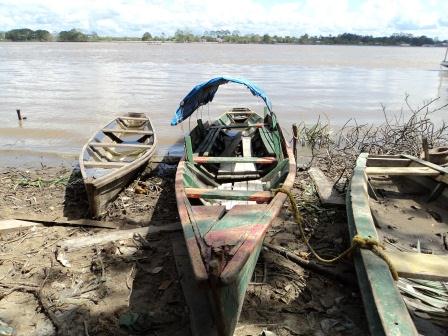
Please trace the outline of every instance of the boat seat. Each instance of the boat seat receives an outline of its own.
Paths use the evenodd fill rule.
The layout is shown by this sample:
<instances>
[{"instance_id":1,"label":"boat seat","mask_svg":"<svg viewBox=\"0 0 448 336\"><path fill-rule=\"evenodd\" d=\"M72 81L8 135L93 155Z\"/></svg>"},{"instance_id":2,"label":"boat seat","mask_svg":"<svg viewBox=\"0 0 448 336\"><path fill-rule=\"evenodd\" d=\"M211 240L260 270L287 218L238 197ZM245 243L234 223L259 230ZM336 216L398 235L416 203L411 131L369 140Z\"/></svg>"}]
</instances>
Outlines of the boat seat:
<instances>
[{"instance_id":1,"label":"boat seat","mask_svg":"<svg viewBox=\"0 0 448 336\"><path fill-rule=\"evenodd\" d=\"M439 255L427 254L412 252L396 252L386 251L385 253L390 260L401 277L421 279L437 281L448 281L448 255Z\"/></svg>"},{"instance_id":2,"label":"boat seat","mask_svg":"<svg viewBox=\"0 0 448 336\"><path fill-rule=\"evenodd\" d=\"M128 130L122 129L111 129L103 128L102 131L104 133L115 133L134 134L138 134L149 135L153 135L154 133L153 131L143 130L132 130L126 129Z\"/></svg>"},{"instance_id":3,"label":"boat seat","mask_svg":"<svg viewBox=\"0 0 448 336\"><path fill-rule=\"evenodd\" d=\"M440 172L434 169L427 167L418 167L412 166L414 167L366 167L365 171L367 175L397 175L397 176L402 175L425 176L436 176L440 175Z\"/></svg>"},{"instance_id":4,"label":"boat seat","mask_svg":"<svg viewBox=\"0 0 448 336\"><path fill-rule=\"evenodd\" d=\"M97 143L93 142L88 145L92 147L111 148L150 148L154 146L152 145L143 144L127 143Z\"/></svg>"},{"instance_id":5,"label":"boat seat","mask_svg":"<svg viewBox=\"0 0 448 336\"><path fill-rule=\"evenodd\" d=\"M251 201L264 202L268 202L273 198L273 194L269 191L242 190L225 190L219 189L197 188L185 188L185 193L188 198L193 198L214 199Z\"/></svg>"},{"instance_id":6,"label":"boat seat","mask_svg":"<svg viewBox=\"0 0 448 336\"><path fill-rule=\"evenodd\" d=\"M84 166L87 168L120 168L130 163L124 162L107 162L89 161L84 161Z\"/></svg>"},{"instance_id":7,"label":"boat seat","mask_svg":"<svg viewBox=\"0 0 448 336\"><path fill-rule=\"evenodd\" d=\"M125 141L124 140L117 136L115 133L131 135L143 135L138 139L135 141L137 142L141 142L145 140L147 138L154 135L153 131L144 130L114 129L102 128L102 132L112 140L117 143L122 143Z\"/></svg>"},{"instance_id":8,"label":"boat seat","mask_svg":"<svg viewBox=\"0 0 448 336\"><path fill-rule=\"evenodd\" d=\"M192 157L194 162L199 164L218 163L251 163L269 165L277 162L277 159L274 157L211 157L201 156Z\"/></svg>"}]
</instances>

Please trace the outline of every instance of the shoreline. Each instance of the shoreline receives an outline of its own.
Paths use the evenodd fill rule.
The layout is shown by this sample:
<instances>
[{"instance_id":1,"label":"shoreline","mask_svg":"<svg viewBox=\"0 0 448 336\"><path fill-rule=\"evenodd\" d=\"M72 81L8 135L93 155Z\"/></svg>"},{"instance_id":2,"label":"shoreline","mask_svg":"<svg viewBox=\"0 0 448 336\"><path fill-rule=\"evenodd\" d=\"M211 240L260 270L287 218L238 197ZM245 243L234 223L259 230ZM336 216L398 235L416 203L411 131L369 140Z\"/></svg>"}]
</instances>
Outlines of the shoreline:
<instances>
[{"instance_id":1,"label":"shoreline","mask_svg":"<svg viewBox=\"0 0 448 336\"><path fill-rule=\"evenodd\" d=\"M223 42L209 42L203 41L195 42L197 41L187 42L165 41L150 41L128 40L109 40L87 41L22 41L0 40L0 43L50 43L73 44L100 43L132 43L153 45L174 44L179 44L216 45L216 44L223 45L259 45L272 46L276 45L279 46L283 45L290 46L345 46L352 47L356 46L361 47L388 47L411 48L447 48L448 44L446 43L434 45L423 45L419 46L413 45L399 45L377 44L341 44L319 43L255 43L257 42L251 43Z\"/></svg>"}]
</instances>

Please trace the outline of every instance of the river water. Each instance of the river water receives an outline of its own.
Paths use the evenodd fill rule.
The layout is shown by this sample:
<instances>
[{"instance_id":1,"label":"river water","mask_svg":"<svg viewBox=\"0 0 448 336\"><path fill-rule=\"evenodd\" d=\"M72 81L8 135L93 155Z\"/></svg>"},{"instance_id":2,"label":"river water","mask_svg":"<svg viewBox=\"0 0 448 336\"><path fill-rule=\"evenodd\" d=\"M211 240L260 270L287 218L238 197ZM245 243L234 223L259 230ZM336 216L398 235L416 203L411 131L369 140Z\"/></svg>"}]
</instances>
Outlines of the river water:
<instances>
[{"instance_id":1,"label":"river water","mask_svg":"<svg viewBox=\"0 0 448 336\"><path fill-rule=\"evenodd\" d=\"M404 105L405 94L409 94L411 103L421 105L424 101L440 96L438 104L448 103L448 71L441 71L439 64L446 50L439 48L345 46L248 45L202 44L93 43L0 43L0 166L66 163L75 161L82 146L93 133L114 117L126 112L145 112L149 114L158 132L161 151L179 152L181 146L175 145L189 128L188 120L182 126L172 127L168 124L179 103L194 85L218 75L227 75L248 78L266 91L284 128L289 128L293 122L315 122L319 115L337 127L351 117L362 123L367 122L378 123L383 120L382 104L392 111L399 111ZM202 109L203 119L212 118L231 106L248 106L262 112L262 102L243 87L233 84L221 86L211 106ZM19 123L15 110L19 108L27 119ZM439 115L435 118L448 120L447 116Z\"/></svg>"}]
</instances>

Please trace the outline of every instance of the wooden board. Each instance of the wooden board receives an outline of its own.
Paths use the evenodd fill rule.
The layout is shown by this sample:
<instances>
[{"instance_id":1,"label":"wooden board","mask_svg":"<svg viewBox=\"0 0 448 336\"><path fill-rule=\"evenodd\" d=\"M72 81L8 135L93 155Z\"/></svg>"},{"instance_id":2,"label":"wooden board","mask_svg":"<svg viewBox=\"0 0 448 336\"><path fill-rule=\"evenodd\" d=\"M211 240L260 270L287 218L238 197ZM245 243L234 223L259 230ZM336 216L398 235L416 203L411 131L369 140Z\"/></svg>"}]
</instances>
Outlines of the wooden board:
<instances>
[{"instance_id":1,"label":"wooden board","mask_svg":"<svg viewBox=\"0 0 448 336\"><path fill-rule=\"evenodd\" d=\"M130 163L122 162L106 162L88 161L84 161L83 163L86 168L119 168L127 165Z\"/></svg>"},{"instance_id":2,"label":"wooden board","mask_svg":"<svg viewBox=\"0 0 448 336\"><path fill-rule=\"evenodd\" d=\"M365 171L367 175L403 175L424 176L437 176L441 174L438 171L428 167L366 167Z\"/></svg>"},{"instance_id":3,"label":"wooden board","mask_svg":"<svg viewBox=\"0 0 448 336\"><path fill-rule=\"evenodd\" d=\"M269 191L258 191L236 190L227 190L195 188L185 188L185 193L188 198L218 199L233 200L246 200L262 202L268 202L273 198L273 194Z\"/></svg>"},{"instance_id":4,"label":"wooden board","mask_svg":"<svg viewBox=\"0 0 448 336\"><path fill-rule=\"evenodd\" d=\"M94 143L89 143L89 146L94 147L113 148L149 148L153 147L153 145L139 144L118 143L98 143L92 142Z\"/></svg>"},{"instance_id":5,"label":"wooden board","mask_svg":"<svg viewBox=\"0 0 448 336\"><path fill-rule=\"evenodd\" d=\"M427 280L448 281L448 255L438 255L408 252L391 252L387 251L386 254L392 262L398 273L401 277L421 279Z\"/></svg>"},{"instance_id":6,"label":"wooden board","mask_svg":"<svg viewBox=\"0 0 448 336\"><path fill-rule=\"evenodd\" d=\"M123 120L138 121L149 121L149 119L144 117L131 117L125 116L121 116L117 118Z\"/></svg>"},{"instance_id":7,"label":"wooden board","mask_svg":"<svg viewBox=\"0 0 448 336\"><path fill-rule=\"evenodd\" d=\"M26 228L34 226L40 226L43 224L34 222L14 219L3 219L5 220L0 220L0 231L3 232L20 229L22 228Z\"/></svg>"},{"instance_id":8,"label":"wooden board","mask_svg":"<svg viewBox=\"0 0 448 336\"><path fill-rule=\"evenodd\" d=\"M438 165L431 162L426 161L419 158L414 157L409 155L403 155L403 157L404 157L415 162L419 164L433 169L445 174L448 174L448 168L443 167Z\"/></svg>"},{"instance_id":9,"label":"wooden board","mask_svg":"<svg viewBox=\"0 0 448 336\"><path fill-rule=\"evenodd\" d=\"M213 163L239 163L237 162L245 163L268 164L272 164L277 162L277 159L274 157L213 157L201 156L197 156L192 159L196 163L202 164Z\"/></svg>"},{"instance_id":10,"label":"wooden board","mask_svg":"<svg viewBox=\"0 0 448 336\"><path fill-rule=\"evenodd\" d=\"M90 246L99 245L107 243L112 241L128 239L132 238L136 235L140 235L145 237L149 234L153 233L166 232L171 232L181 230L181 226L179 223L160 226L151 226L138 228L134 229L124 230L117 230L105 233L102 233L89 236L85 236L74 238L68 239L63 241L58 244L63 250L67 251L71 251L79 249Z\"/></svg>"},{"instance_id":11,"label":"wooden board","mask_svg":"<svg viewBox=\"0 0 448 336\"><path fill-rule=\"evenodd\" d=\"M121 224L113 222L102 221L87 219L81 219L71 220L66 217L57 217L49 218L51 217L33 216L21 216L16 218L17 220L22 221L34 222L36 224L52 225L73 226L79 226L96 227L116 229L123 227Z\"/></svg>"},{"instance_id":12,"label":"wooden board","mask_svg":"<svg viewBox=\"0 0 448 336\"><path fill-rule=\"evenodd\" d=\"M369 167L404 167L408 166L411 162L411 160L406 158L386 157L371 157L369 156L367 163L368 168Z\"/></svg>"},{"instance_id":13,"label":"wooden board","mask_svg":"<svg viewBox=\"0 0 448 336\"><path fill-rule=\"evenodd\" d=\"M155 133L153 131L139 130L121 129L109 129L106 128L102 129L102 132L107 133L121 133L132 134L136 134L151 135Z\"/></svg>"},{"instance_id":14,"label":"wooden board","mask_svg":"<svg viewBox=\"0 0 448 336\"><path fill-rule=\"evenodd\" d=\"M308 171L315 185L320 199L323 205L345 205L345 201L339 193L333 188L333 184L323 173L319 168L312 167Z\"/></svg>"}]
</instances>

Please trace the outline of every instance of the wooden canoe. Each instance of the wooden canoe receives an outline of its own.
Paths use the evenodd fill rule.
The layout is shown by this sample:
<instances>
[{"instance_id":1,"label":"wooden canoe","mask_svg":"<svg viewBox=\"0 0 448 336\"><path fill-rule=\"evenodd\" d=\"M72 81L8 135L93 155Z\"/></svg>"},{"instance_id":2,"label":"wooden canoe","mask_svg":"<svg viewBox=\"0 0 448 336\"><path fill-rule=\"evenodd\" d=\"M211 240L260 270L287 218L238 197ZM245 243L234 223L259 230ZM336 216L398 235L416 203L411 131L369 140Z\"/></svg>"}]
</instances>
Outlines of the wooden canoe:
<instances>
[{"instance_id":1,"label":"wooden canoe","mask_svg":"<svg viewBox=\"0 0 448 336\"><path fill-rule=\"evenodd\" d=\"M129 113L114 119L90 138L84 146L79 157L79 163L89 202L90 212L93 217L99 216L105 212L107 204L115 199L120 191L130 183L144 168L156 149L157 139L154 129L148 117L143 113Z\"/></svg>"},{"instance_id":2,"label":"wooden canoe","mask_svg":"<svg viewBox=\"0 0 448 336\"><path fill-rule=\"evenodd\" d=\"M375 239L384 245L386 254L399 274L399 280L395 282L385 261L369 250L361 249L355 253L354 260L360 289L370 329L371 335L446 335L448 324L448 250L446 243L448 228L448 169L412 156L405 155L393 156L371 156L362 153L357 161L347 197L347 210L351 237L358 235Z\"/></svg>"},{"instance_id":3,"label":"wooden canoe","mask_svg":"<svg viewBox=\"0 0 448 336\"><path fill-rule=\"evenodd\" d=\"M234 108L212 123L203 123L199 120L197 125L185 139L186 155L179 163L176 174L176 196L179 214L194 276L200 288L204 289L208 296L217 333L221 336L232 336L241 311L246 290L257 261L266 232L277 215L286 199L286 195L282 193L275 194L272 190L281 186L289 190L293 185L296 172L295 161L291 150L287 144L273 114L263 118L247 108Z\"/></svg>"}]
</instances>

